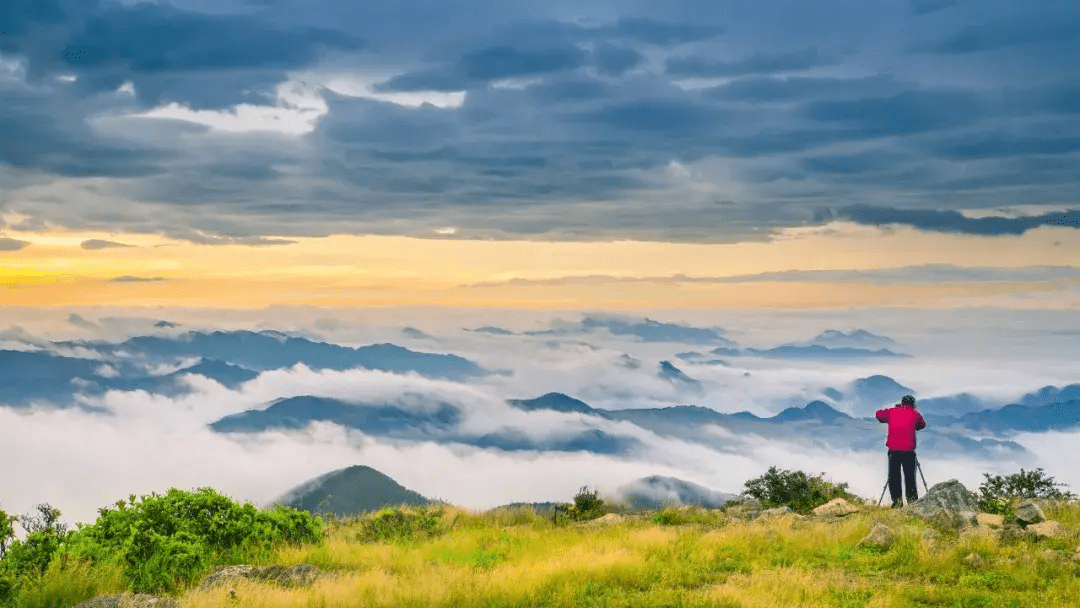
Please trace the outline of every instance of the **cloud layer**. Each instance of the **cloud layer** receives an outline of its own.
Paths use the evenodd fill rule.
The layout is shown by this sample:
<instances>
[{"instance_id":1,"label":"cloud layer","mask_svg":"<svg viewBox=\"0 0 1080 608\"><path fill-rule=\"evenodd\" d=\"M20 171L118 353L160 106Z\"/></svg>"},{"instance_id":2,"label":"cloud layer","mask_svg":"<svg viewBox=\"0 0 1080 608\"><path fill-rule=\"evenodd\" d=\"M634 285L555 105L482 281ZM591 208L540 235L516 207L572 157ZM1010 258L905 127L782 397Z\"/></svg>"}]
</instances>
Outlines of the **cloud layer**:
<instances>
[{"instance_id":1,"label":"cloud layer","mask_svg":"<svg viewBox=\"0 0 1080 608\"><path fill-rule=\"evenodd\" d=\"M0 406L0 458L11 465L0 504L8 512L27 512L34 503L47 500L65 512L67 521L87 521L99 508L129 494L210 485L238 498L264 503L309 478L352 464L371 465L411 489L475 509L515 501L567 500L584 484L606 491L648 475L668 475L727 493L772 465L826 474L868 497L879 492L884 470L877 425L850 448L841 448L826 436L741 433L699 424L697 439L681 438L626 421L511 407L506 399L530 399L555 390L610 410L695 404L721 412L749 411L766 417L822 397L829 387L859 396L860 379L883 373L924 399L968 393L986 403L1006 403L1042 386L1076 384L1080 366L1052 348L1076 348L1075 317L1016 312L934 313L880 309L851 312L736 312L682 315L654 311L646 318L475 311L374 311L361 318L352 310L302 309L231 311L159 310L163 318L81 308L67 313L5 311L0 326L16 320L32 329L13 327L0 335L5 344L51 349L72 358L126 356L124 366L145 366L161 375L191 363L187 353L174 365L76 340L101 337L117 342L133 335L184 336L187 330L281 329L267 337L303 336L353 346L392 340L420 352L453 353L501 373L458 381L366 369L314 370L302 366L264 371L229 388L197 374L179 378L187 389L166 394L127 389L81 395L89 409ZM365 434L328 422L256 433L215 433L207 424L244 411L264 408L276 400L308 395L351 402L387 404L418 415L437 415L445 405L457 411L457 434L523 437L539 449L498 449L449 440L436 429L412 429L412 435ZM987 460L970 456L991 448L941 432L920 442L929 482L957 477L974 489L984 472L1008 472L1039 465L1075 488L1080 480L1064 460L1075 434L1057 433L1012 437L1024 449ZM702 347L692 327L755 347L842 336L852 340L862 328L879 340L890 337L917 356L910 359L836 362L739 358L720 364L675 359L674 354ZM545 448L595 430L632 441L630 452L603 453ZM699 383L692 388L662 377L660 361L671 360ZM866 404L837 400L837 406L859 416L879 404L870 397ZM98 359L91 366L106 379L131 372ZM994 335L995 347L986 341L986 327L1013 326ZM504 332L466 331L483 326L507 328ZM550 327L573 331L534 335ZM655 341L656 331L672 332Z\"/></svg>"},{"instance_id":2,"label":"cloud layer","mask_svg":"<svg viewBox=\"0 0 1080 608\"><path fill-rule=\"evenodd\" d=\"M724 8L703 0L686 0L675 8L594 0L573 6L479 0L410 0L388 8L337 2L210 3L196 0L165 4L86 0L49 0L16 6L0 15L0 181L6 195L1 211L20 218L8 231L43 225L165 234L205 242L257 244L276 237L374 232L462 238L640 238L709 241L757 240L781 228L818 224L841 215L858 222L993 236L1049 225L1075 227L1080 159L1080 75L1070 59L1080 53L1080 11L1064 0L1021 6L997 0L966 8L951 0L893 0L873 6L846 0L830 0L812 10L792 0ZM1053 204L1066 211L1005 217L998 208ZM972 208L1002 217L966 218L957 213ZM12 249L19 235L8 234L0 247Z\"/></svg>"}]
</instances>

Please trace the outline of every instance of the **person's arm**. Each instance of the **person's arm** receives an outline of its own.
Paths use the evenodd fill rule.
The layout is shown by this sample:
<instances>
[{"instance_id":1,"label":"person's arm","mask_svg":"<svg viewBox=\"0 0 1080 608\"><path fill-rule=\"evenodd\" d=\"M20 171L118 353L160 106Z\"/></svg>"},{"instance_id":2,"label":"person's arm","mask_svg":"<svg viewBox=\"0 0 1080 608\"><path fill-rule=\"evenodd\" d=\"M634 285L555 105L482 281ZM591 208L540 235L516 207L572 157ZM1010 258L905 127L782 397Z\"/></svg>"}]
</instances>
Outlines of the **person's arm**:
<instances>
[{"instance_id":1,"label":"person's arm","mask_svg":"<svg viewBox=\"0 0 1080 608\"><path fill-rule=\"evenodd\" d=\"M926 423L920 412L919 414L918 412L915 427L916 431L924 429L926 427Z\"/></svg>"},{"instance_id":2,"label":"person's arm","mask_svg":"<svg viewBox=\"0 0 1080 608\"><path fill-rule=\"evenodd\" d=\"M889 409L883 409L876 412L876 417L879 422L884 423L888 423L889 413Z\"/></svg>"}]
</instances>

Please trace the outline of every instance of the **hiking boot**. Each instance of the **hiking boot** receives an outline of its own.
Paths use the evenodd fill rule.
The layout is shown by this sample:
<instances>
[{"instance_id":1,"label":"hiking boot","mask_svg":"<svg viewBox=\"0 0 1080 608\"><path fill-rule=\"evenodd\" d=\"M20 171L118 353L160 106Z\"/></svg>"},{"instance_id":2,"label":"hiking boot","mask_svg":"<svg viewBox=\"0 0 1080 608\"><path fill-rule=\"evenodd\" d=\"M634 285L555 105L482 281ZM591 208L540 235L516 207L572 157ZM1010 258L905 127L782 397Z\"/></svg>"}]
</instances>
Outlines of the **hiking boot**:
<instances>
[{"instance_id":1,"label":"hiking boot","mask_svg":"<svg viewBox=\"0 0 1080 608\"><path fill-rule=\"evenodd\" d=\"M904 505L902 500L898 499L899 500L894 500L892 504L892 508L902 508Z\"/></svg>"}]
</instances>

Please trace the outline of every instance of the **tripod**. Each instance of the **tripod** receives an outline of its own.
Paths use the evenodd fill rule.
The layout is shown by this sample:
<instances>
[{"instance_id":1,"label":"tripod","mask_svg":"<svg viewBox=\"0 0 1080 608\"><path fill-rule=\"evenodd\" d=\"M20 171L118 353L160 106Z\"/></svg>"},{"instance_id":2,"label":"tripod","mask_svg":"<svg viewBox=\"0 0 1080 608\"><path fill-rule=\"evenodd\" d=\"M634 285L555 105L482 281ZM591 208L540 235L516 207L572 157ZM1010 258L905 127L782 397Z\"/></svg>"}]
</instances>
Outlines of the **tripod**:
<instances>
[{"instance_id":1,"label":"tripod","mask_svg":"<svg viewBox=\"0 0 1080 608\"><path fill-rule=\"evenodd\" d=\"M925 490L928 495L928 487L919 462L917 456L915 458L916 463L916 467L922 480ZM881 495L877 504L880 507L882 501L885 493L889 485L888 472L887 468L887 476L886 482Z\"/></svg>"}]
</instances>

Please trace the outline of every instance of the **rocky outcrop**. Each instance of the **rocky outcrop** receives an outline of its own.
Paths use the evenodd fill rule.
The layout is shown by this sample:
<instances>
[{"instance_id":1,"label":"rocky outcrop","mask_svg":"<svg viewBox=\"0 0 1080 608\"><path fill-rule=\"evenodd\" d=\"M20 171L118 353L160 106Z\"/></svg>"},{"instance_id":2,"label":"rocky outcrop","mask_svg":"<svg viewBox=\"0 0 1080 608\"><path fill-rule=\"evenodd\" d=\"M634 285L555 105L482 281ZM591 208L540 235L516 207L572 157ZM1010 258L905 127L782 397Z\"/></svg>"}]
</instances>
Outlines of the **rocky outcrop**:
<instances>
[{"instance_id":1,"label":"rocky outcrop","mask_svg":"<svg viewBox=\"0 0 1080 608\"><path fill-rule=\"evenodd\" d=\"M881 523L875 523L871 529L868 535L859 541L858 546L877 546L887 548L892 545L893 537L893 532L889 527Z\"/></svg>"},{"instance_id":2,"label":"rocky outcrop","mask_svg":"<svg viewBox=\"0 0 1080 608\"><path fill-rule=\"evenodd\" d=\"M286 587L311 586L319 576L319 571L315 566L308 564L299 564L287 568L280 565L275 565L263 567L247 565L220 566L216 569L202 581L198 589L206 589L216 586L234 582L243 579L261 582L273 583Z\"/></svg>"},{"instance_id":3,"label":"rocky outcrop","mask_svg":"<svg viewBox=\"0 0 1080 608\"><path fill-rule=\"evenodd\" d=\"M1014 511L1015 516L1018 523L1023 526L1027 526L1046 521L1046 518L1041 508L1035 502L1027 502L1017 507Z\"/></svg>"},{"instance_id":4,"label":"rocky outcrop","mask_svg":"<svg viewBox=\"0 0 1080 608\"><path fill-rule=\"evenodd\" d=\"M112 594L114 595L99 596L86 601L75 606L75 608L178 608L179 604L176 599L161 597L145 594Z\"/></svg>"},{"instance_id":5,"label":"rocky outcrop","mask_svg":"<svg viewBox=\"0 0 1080 608\"><path fill-rule=\"evenodd\" d=\"M936 484L928 489L926 495L905 507L912 513L925 519L940 515L944 513L957 514L972 520L979 511L977 495L970 491L957 480L953 479Z\"/></svg>"},{"instance_id":6,"label":"rocky outcrop","mask_svg":"<svg viewBox=\"0 0 1080 608\"><path fill-rule=\"evenodd\" d=\"M819 506L813 509L813 514L820 517L840 517L854 513L859 510L857 506L853 505L842 498L837 498L827 503Z\"/></svg>"},{"instance_id":7,"label":"rocky outcrop","mask_svg":"<svg viewBox=\"0 0 1080 608\"><path fill-rule=\"evenodd\" d=\"M976 516L976 523L977 525L993 529L1003 528L1004 524L1004 517L1001 515L986 513L978 513Z\"/></svg>"}]
</instances>

